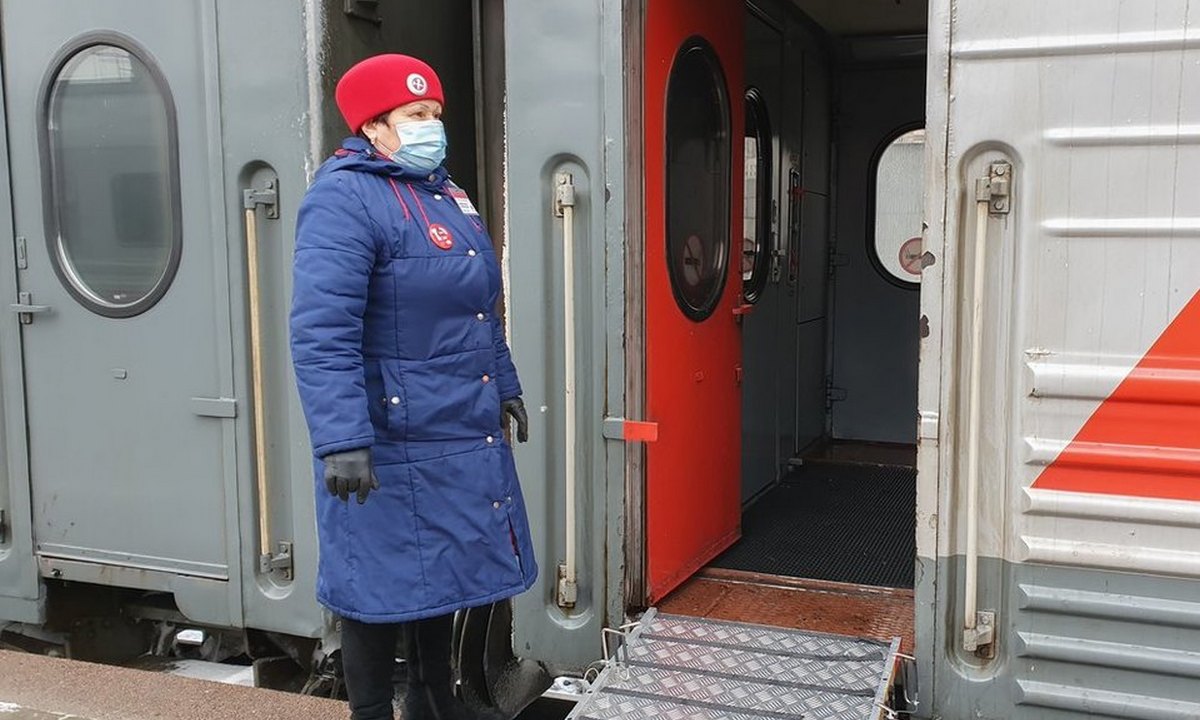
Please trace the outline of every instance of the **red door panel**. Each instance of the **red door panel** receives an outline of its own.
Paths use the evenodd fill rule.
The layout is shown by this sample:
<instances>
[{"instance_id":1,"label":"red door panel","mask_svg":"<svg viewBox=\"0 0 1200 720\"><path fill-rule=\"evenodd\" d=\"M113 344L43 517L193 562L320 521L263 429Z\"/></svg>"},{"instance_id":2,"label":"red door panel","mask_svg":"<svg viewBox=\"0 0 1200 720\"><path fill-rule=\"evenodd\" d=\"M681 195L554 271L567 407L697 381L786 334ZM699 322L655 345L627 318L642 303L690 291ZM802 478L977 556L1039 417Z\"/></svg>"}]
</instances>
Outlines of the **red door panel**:
<instances>
[{"instance_id":1,"label":"red door panel","mask_svg":"<svg viewBox=\"0 0 1200 720\"><path fill-rule=\"evenodd\" d=\"M647 415L660 426L658 440L647 446L647 583L650 602L656 602L740 537L741 397L740 379L741 335L734 310L741 295L739 244L730 241L741 236L743 152L743 3L731 0L649 0L646 15L644 86L646 253Z\"/></svg>"}]
</instances>

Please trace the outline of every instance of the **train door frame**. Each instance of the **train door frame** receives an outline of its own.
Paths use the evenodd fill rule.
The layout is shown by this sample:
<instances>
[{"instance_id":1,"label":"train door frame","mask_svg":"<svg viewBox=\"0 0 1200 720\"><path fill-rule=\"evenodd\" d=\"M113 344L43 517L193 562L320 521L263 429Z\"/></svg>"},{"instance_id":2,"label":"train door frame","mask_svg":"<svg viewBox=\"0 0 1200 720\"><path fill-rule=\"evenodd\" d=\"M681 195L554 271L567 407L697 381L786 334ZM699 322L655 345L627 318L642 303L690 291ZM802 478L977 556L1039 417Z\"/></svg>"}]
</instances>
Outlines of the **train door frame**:
<instances>
[{"instance_id":1,"label":"train door frame","mask_svg":"<svg viewBox=\"0 0 1200 720\"><path fill-rule=\"evenodd\" d=\"M624 0L622 27L625 74L624 95L625 172L624 261L625 305L625 413L629 418L646 418L646 387L645 268L643 263L630 260L644 257L646 240L645 236L644 157L644 95L643 64L645 40L645 4L651 0ZM646 480L646 446L642 443L625 443L625 484L623 604L628 608L644 607L647 602L645 484Z\"/></svg>"},{"instance_id":2,"label":"train door frame","mask_svg":"<svg viewBox=\"0 0 1200 720\"><path fill-rule=\"evenodd\" d=\"M25 427L24 360L20 324L16 314L9 312L0 326L0 347L8 350L0 354L0 490L0 588L18 588L18 594L0 596L0 617L33 624L44 623L46 615L43 592L35 558L32 536L31 492L27 438ZM0 82L0 127L4 128L4 142L0 149L0 233L17 241L0 259L0 297L17 299L17 269L22 263L21 240L16 238L13 217L11 177L7 123L7 86ZM0 77L3 77L4 59L0 55Z\"/></svg>"}]
</instances>

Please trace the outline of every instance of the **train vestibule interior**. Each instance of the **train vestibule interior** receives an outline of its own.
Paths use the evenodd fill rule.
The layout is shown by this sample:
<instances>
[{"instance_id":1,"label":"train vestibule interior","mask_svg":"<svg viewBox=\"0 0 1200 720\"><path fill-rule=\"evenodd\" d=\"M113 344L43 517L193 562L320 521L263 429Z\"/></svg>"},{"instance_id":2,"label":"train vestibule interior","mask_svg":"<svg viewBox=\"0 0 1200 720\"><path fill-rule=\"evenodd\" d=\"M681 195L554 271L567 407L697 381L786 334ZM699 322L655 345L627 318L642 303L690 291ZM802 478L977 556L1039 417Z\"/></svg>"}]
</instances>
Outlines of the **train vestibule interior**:
<instances>
[{"instance_id":1,"label":"train vestibule interior","mask_svg":"<svg viewBox=\"0 0 1200 720\"><path fill-rule=\"evenodd\" d=\"M926 1L884 0L852 4L820 0L796 0L786 5L749 4L745 24L745 159L742 267L745 301L754 305L742 324L742 538L661 604L668 610L862 635L900 635L910 642L914 583L918 358L924 151Z\"/></svg>"}]
</instances>

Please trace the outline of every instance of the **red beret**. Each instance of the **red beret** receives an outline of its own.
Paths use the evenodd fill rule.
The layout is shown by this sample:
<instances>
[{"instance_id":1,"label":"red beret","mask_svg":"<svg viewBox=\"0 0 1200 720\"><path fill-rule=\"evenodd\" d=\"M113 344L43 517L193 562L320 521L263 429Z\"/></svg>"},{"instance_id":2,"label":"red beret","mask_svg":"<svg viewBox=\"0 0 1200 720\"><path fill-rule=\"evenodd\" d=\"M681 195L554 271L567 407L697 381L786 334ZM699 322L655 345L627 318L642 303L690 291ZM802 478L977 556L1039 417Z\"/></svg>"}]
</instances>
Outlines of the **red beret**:
<instances>
[{"instance_id":1,"label":"red beret","mask_svg":"<svg viewBox=\"0 0 1200 720\"><path fill-rule=\"evenodd\" d=\"M351 131L357 133L365 123L377 116L409 103L421 100L435 100L444 105L443 89L438 76L428 64L416 58L399 54L381 54L363 60L348 70L338 82L335 93L336 103Z\"/></svg>"}]
</instances>

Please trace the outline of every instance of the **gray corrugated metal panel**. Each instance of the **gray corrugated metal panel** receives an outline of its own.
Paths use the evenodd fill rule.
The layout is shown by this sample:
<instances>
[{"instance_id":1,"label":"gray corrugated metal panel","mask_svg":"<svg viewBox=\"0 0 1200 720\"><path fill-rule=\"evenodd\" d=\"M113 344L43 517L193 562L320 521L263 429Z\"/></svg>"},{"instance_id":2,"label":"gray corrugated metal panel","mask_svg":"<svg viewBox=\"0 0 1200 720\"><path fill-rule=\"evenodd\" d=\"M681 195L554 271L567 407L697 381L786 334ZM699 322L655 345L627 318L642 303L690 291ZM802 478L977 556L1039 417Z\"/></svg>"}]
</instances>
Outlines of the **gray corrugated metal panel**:
<instances>
[{"instance_id":1,"label":"gray corrugated metal panel","mask_svg":"<svg viewBox=\"0 0 1200 720\"><path fill-rule=\"evenodd\" d=\"M1200 652L1179 649L1150 647L1139 644L1121 643L1045 634L1019 632L1016 654L1021 657L1093 665L1118 669L1188 677L1200 677Z\"/></svg>"},{"instance_id":2,"label":"gray corrugated metal panel","mask_svg":"<svg viewBox=\"0 0 1200 720\"><path fill-rule=\"evenodd\" d=\"M24 377L20 327L16 315L8 312L0 321L0 509L4 510L5 533L0 548L0 621L43 622L45 611L33 548L28 453L25 419ZM0 237L14 238L8 143L0 143ZM11 245L0 253L0 297L17 298L17 274ZM0 124L8 138L6 90L0 86ZM14 30L9 23L0 18L0 27L6 34ZM10 6L0 6L0 13L8 11ZM0 70L4 69L5 59L0 57Z\"/></svg>"},{"instance_id":3,"label":"gray corrugated metal panel","mask_svg":"<svg viewBox=\"0 0 1200 720\"><path fill-rule=\"evenodd\" d=\"M784 720L836 718L876 719L888 686L899 641L891 643L718 621L658 615L652 610L646 615L570 717L599 719L634 717L661 718L707 717L718 718L777 718Z\"/></svg>"},{"instance_id":4,"label":"gray corrugated metal panel","mask_svg":"<svg viewBox=\"0 0 1200 720\"><path fill-rule=\"evenodd\" d=\"M1067 720L1088 715L1153 719L1198 718L1197 689L1200 672L1200 633L1195 598L1200 596L1200 581L1072 568L1007 563L989 557L981 561L980 607L997 611L1000 657L990 663L967 657L957 649L960 630L962 557L939 558L935 574L928 560L918 564L927 569L918 578L918 594L936 592L936 612L917 614L917 655L927 652L932 660L932 674L922 676L922 688L934 687L922 709L944 717L1003 717L1018 720ZM937 638L954 638L952 643L939 642Z\"/></svg>"},{"instance_id":5,"label":"gray corrugated metal panel","mask_svg":"<svg viewBox=\"0 0 1200 720\"><path fill-rule=\"evenodd\" d=\"M976 60L1039 58L1062 56L1107 55L1138 53L1175 52L1200 48L1200 35L1188 28L1164 29L1170 25L1164 24L1164 28L1130 32L1071 33L1068 27L1060 27L1057 36L1051 28L1034 37L1017 37L967 41L955 43L952 52L955 59ZM1064 18L1068 13L1060 13L1059 17Z\"/></svg>"},{"instance_id":6,"label":"gray corrugated metal panel","mask_svg":"<svg viewBox=\"0 0 1200 720\"><path fill-rule=\"evenodd\" d=\"M608 440L603 439L601 420L621 408L605 406L608 394L621 392L610 384L609 366L619 368L613 378L621 384L623 356L610 357L609 322L614 321L605 271L614 255L623 273L623 254L611 246L624 215L619 204L610 213L605 190L610 175L620 178L625 154L611 155L606 139L624 126L619 2L547 3L536 0L511 0L505 4L505 47L522 49L506 54L507 116L506 192L508 215L505 255L511 344L530 413L530 444L514 449L542 573L535 587L515 601L515 642L519 652L560 666L582 667L599 655L599 640L609 601L608 574L623 548L608 548L611 506L595 497L621 503L621 491L608 485L624 475L606 466ZM550 182L557 171L574 172L578 204L575 210L578 452L578 521L579 601L567 612L555 606L555 568L565 555L563 411L563 287L561 222L552 215Z\"/></svg>"},{"instance_id":7,"label":"gray corrugated metal panel","mask_svg":"<svg viewBox=\"0 0 1200 720\"><path fill-rule=\"evenodd\" d=\"M1183 700L1170 700L1123 692L1031 681L1019 681L1020 696L1017 702L1022 705L1038 708L1071 711L1092 717L1097 715L1138 720L1194 720L1200 716L1200 703Z\"/></svg>"},{"instance_id":8,"label":"gray corrugated metal panel","mask_svg":"<svg viewBox=\"0 0 1200 720\"><path fill-rule=\"evenodd\" d=\"M1023 584L1019 586L1019 606L1025 610L1082 617L1123 621L1132 621L1200 630L1200 603L1189 601L1135 595L1085 591L1068 588Z\"/></svg>"}]
</instances>

